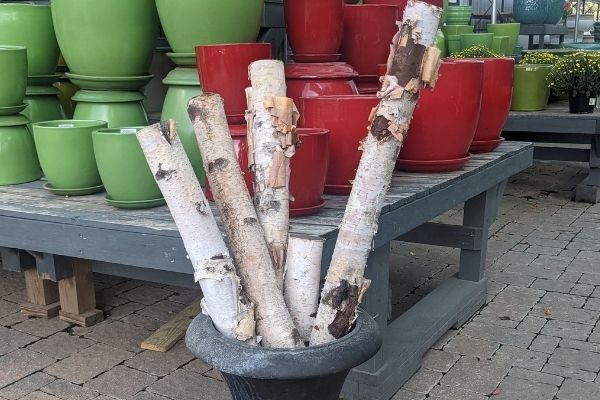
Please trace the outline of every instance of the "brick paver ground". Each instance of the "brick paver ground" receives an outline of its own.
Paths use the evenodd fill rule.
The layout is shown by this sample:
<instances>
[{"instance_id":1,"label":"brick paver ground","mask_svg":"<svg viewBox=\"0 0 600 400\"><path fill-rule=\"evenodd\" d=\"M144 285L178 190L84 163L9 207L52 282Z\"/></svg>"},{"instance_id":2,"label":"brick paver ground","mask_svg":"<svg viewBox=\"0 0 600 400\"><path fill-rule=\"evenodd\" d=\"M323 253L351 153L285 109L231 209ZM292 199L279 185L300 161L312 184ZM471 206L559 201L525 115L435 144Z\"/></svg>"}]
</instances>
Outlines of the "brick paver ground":
<instances>
[{"instance_id":1,"label":"brick paver ground","mask_svg":"<svg viewBox=\"0 0 600 400\"><path fill-rule=\"evenodd\" d=\"M489 280L488 304L461 329L449 331L426 355L421 370L394 396L393 400L591 400L600 398L600 206L570 202L571 190L584 176L582 167L576 164L538 163L533 167L513 178L508 187L489 245L487 276ZM166 354L143 351L138 347L141 340L200 295L200 291L98 275L96 279L99 305L106 313L106 321L91 328L73 327L58 321L27 320L20 315L17 303L23 295L23 279L20 275L0 271L0 400L113 399L153 400L212 400L229 399L219 373L192 357L182 342ZM457 270L458 252L451 249L400 243L394 245L392 262L393 314L398 316ZM447 222L460 222L461 210L456 209L439 219Z\"/></svg>"}]
</instances>

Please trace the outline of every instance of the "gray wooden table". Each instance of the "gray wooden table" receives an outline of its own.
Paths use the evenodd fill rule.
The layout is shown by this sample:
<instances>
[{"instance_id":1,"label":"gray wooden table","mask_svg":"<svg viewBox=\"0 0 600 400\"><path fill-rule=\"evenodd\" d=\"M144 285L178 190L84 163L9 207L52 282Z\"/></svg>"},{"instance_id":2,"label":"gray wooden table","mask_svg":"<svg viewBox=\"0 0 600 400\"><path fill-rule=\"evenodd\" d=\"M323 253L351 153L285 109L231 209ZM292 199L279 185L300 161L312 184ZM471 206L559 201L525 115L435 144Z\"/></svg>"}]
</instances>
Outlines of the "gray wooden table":
<instances>
[{"instance_id":1,"label":"gray wooden table","mask_svg":"<svg viewBox=\"0 0 600 400\"><path fill-rule=\"evenodd\" d=\"M433 343L452 326L461 325L484 304L486 297L486 281L484 277L488 230L495 218L507 179L532 164L533 148L531 144L514 142L501 145L495 152L474 156L463 171L440 174L415 174L396 172L381 216L366 274L373 282L363 305L378 321L384 332L384 347L373 359L351 372L344 389L344 397L350 399L388 400L420 366L422 356ZM192 284L192 270L180 237L166 207L148 210L115 210L105 203L102 195L65 198L54 196L41 188L41 181L30 184L0 188L0 247L32 251L36 254L50 254L94 261L94 271L135 278L177 284ZM389 265L390 243L394 240L424 243L461 249L459 274L445 282L405 313L393 321L389 321ZM293 219L290 232L325 240L323 266L329 263L347 198L340 196L327 196L327 206L319 215ZM462 203L465 207L463 225L450 225L427 222Z\"/></svg>"},{"instance_id":2,"label":"gray wooden table","mask_svg":"<svg viewBox=\"0 0 600 400\"><path fill-rule=\"evenodd\" d=\"M569 114L567 101L549 103L547 110L532 112L511 112L504 129L503 136L509 140L523 141L530 141L535 143L534 158L544 160L576 161L588 163L590 169L588 177L575 188L575 200L596 203L600 202L600 113L597 109L593 114Z\"/></svg>"}]
</instances>

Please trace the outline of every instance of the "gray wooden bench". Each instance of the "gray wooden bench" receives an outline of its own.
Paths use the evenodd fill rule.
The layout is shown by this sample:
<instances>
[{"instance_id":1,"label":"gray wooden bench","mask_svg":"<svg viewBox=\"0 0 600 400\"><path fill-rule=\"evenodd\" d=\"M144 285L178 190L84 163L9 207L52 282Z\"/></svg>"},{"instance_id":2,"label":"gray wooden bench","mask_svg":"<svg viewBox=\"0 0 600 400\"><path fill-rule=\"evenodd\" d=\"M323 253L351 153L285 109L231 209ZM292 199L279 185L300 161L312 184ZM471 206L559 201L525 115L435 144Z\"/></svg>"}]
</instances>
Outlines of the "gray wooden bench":
<instances>
[{"instance_id":1,"label":"gray wooden bench","mask_svg":"<svg viewBox=\"0 0 600 400\"><path fill-rule=\"evenodd\" d=\"M514 142L501 145L495 152L474 156L463 171L440 174L415 174L396 172L381 217L366 275L373 281L364 305L380 324L384 332L384 347L373 359L351 372L344 389L344 397L350 399L388 400L420 366L423 354L451 327L461 325L484 304L486 297L486 281L484 277L488 231L496 216L507 179L532 165L533 149L532 144ZM193 285L192 270L181 240L166 207L149 210L130 211L116 210L106 204L102 195L65 198L54 196L41 188L41 181L30 184L0 188L0 245L12 269L24 269L35 264L42 277L60 282L69 281L68 287L77 286L93 290L83 276L77 276L76 271L90 268L90 259L96 272L173 284ZM446 281L398 318L389 322L389 265L390 243L395 240L461 248L459 274ZM318 240L325 239L323 265L328 266L347 197L327 196L327 206L319 215L292 219L291 233L311 236ZM465 208L463 225L451 225L428 222L464 202Z\"/></svg>"},{"instance_id":2,"label":"gray wooden bench","mask_svg":"<svg viewBox=\"0 0 600 400\"><path fill-rule=\"evenodd\" d=\"M542 160L575 161L589 163L589 176L575 188L575 200L593 203L600 203L600 112L589 114L569 114L567 102L557 102L550 104L547 110L534 112L511 112L508 120L504 128L504 137L509 140L524 141L530 141L535 143L534 159Z\"/></svg>"}]
</instances>

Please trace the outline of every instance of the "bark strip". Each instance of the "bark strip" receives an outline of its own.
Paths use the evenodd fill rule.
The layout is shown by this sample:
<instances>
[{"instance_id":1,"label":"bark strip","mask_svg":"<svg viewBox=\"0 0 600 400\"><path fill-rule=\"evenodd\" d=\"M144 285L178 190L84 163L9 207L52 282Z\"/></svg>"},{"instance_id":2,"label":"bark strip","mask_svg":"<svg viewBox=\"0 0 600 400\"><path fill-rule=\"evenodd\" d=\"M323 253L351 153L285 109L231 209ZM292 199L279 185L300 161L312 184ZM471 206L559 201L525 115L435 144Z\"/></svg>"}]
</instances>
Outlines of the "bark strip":
<instances>
[{"instance_id":1,"label":"bark strip","mask_svg":"<svg viewBox=\"0 0 600 400\"><path fill-rule=\"evenodd\" d=\"M330 267L328 272L311 338L311 345L327 343L345 335L351 327L355 319L357 307L361 302L370 282L364 278L364 272L377 228L384 199L390 184L395 163L408 129L421 87L425 84L435 82L439 60L429 49L434 45L442 9L424 2L409 0L400 29L392 41L387 73L383 78L382 87L378 95L381 99L380 104L372 112L367 136L361 146L363 152L339 232ZM426 81L422 80L425 71Z\"/></svg>"},{"instance_id":2,"label":"bark strip","mask_svg":"<svg viewBox=\"0 0 600 400\"><path fill-rule=\"evenodd\" d=\"M204 297L202 301L202 311L211 316L216 328L226 336L244 341L255 342L255 326L253 305L244 294L231 257L210 208L179 138L176 133L174 121L170 121L150 126L138 132L137 137L156 181L167 203L182 238L195 272L195 280L200 284Z\"/></svg>"}]
</instances>

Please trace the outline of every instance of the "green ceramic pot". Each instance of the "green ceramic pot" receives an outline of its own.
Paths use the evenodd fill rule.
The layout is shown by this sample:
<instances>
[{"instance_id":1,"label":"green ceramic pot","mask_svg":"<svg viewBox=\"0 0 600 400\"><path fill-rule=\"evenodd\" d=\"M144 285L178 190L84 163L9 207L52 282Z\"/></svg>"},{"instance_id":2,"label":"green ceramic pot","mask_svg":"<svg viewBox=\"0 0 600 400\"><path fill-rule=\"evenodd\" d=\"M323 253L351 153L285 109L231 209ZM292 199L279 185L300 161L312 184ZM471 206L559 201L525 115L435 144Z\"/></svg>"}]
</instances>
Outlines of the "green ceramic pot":
<instances>
[{"instance_id":1,"label":"green ceramic pot","mask_svg":"<svg viewBox=\"0 0 600 400\"><path fill-rule=\"evenodd\" d=\"M92 140L92 132L97 129L106 128L107 124L103 121L65 120L59 120L36 123L32 125L36 147L41 166L50 185L55 189L81 189L99 186L101 182L94 156Z\"/></svg>"},{"instance_id":2,"label":"green ceramic pot","mask_svg":"<svg viewBox=\"0 0 600 400\"><path fill-rule=\"evenodd\" d=\"M0 117L0 185L9 185L18 184L38 180L42 175L37 156L33 139L27 127L29 121L26 117L19 115L14 116L6 116Z\"/></svg>"},{"instance_id":3,"label":"green ceramic pot","mask_svg":"<svg viewBox=\"0 0 600 400\"><path fill-rule=\"evenodd\" d=\"M197 177L201 184L204 184L205 174L197 141L193 127L187 111L187 106L190 99L202 94L198 73L196 69L188 68L176 68L168 74L163 83L169 86L162 109L161 120L175 119L177 126L177 132L181 140L187 154L191 162Z\"/></svg>"},{"instance_id":4,"label":"green ceramic pot","mask_svg":"<svg viewBox=\"0 0 600 400\"><path fill-rule=\"evenodd\" d=\"M23 46L27 48L28 58L28 75L33 76L54 74L59 56L59 49L54 30L50 6L25 3L6 3L0 5L0 39L1 44Z\"/></svg>"},{"instance_id":5,"label":"green ceramic pot","mask_svg":"<svg viewBox=\"0 0 600 400\"><path fill-rule=\"evenodd\" d=\"M52 0L52 10L58 42L67 65L72 73L87 76L139 76L147 74L152 58L156 40L159 32L159 24L154 0ZM190 15L194 24L198 15ZM180 27L185 25L180 21Z\"/></svg>"},{"instance_id":6,"label":"green ceramic pot","mask_svg":"<svg viewBox=\"0 0 600 400\"><path fill-rule=\"evenodd\" d=\"M460 41L461 51L475 45L481 45L491 49L493 41L494 34L490 33L469 33L465 34L460 34Z\"/></svg>"},{"instance_id":7,"label":"green ceramic pot","mask_svg":"<svg viewBox=\"0 0 600 400\"><path fill-rule=\"evenodd\" d=\"M447 38L447 50L449 55L451 56L452 54L460 52L461 48L460 41L460 36L458 35L448 35Z\"/></svg>"},{"instance_id":8,"label":"green ceramic pot","mask_svg":"<svg viewBox=\"0 0 600 400\"><path fill-rule=\"evenodd\" d=\"M46 121L59 120L66 118L66 117L58 96L61 92L56 88L52 86L28 86L26 90L26 95L24 101L24 103L29 105L22 113L24 115L33 123Z\"/></svg>"},{"instance_id":9,"label":"green ceramic pot","mask_svg":"<svg viewBox=\"0 0 600 400\"><path fill-rule=\"evenodd\" d=\"M515 66L514 86L511 109L515 111L533 111L544 110L547 105L550 92L549 84L547 78L553 66L547 65L521 64Z\"/></svg>"},{"instance_id":10,"label":"green ceramic pot","mask_svg":"<svg viewBox=\"0 0 600 400\"><path fill-rule=\"evenodd\" d=\"M505 56L509 56L509 54L507 54L508 50L509 37L507 36L494 36L493 38L492 47L492 51L498 55Z\"/></svg>"},{"instance_id":11,"label":"green ceramic pot","mask_svg":"<svg viewBox=\"0 0 600 400\"><path fill-rule=\"evenodd\" d=\"M256 42L263 14L264 0L155 0L163 29L170 45L175 53L193 53L196 46L200 45L230 43Z\"/></svg>"},{"instance_id":12,"label":"green ceramic pot","mask_svg":"<svg viewBox=\"0 0 600 400\"><path fill-rule=\"evenodd\" d=\"M441 52L441 57L446 57L448 54L445 35L443 33L440 29L438 29L438 33L436 39L436 46Z\"/></svg>"},{"instance_id":13,"label":"green ceramic pot","mask_svg":"<svg viewBox=\"0 0 600 400\"><path fill-rule=\"evenodd\" d=\"M141 127L134 128L104 129L96 130L93 134L93 144L97 165L105 188L112 201L143 201L163 198L160 190L155 181L152 173L148 165L140 145L135 134Z\"/></svg>"},{"instance_id":14,"label":"green ceramic pot","mask_svg":"<svg viewBox=\"0 0 600 400\"><path fill-rule=\"evenodd\" d=\"M106 121L109 128L114 128L130 126L145 126L149 124L146 112L142 103L144 97L140 92L102 91L95 91L81 90L73 96L73 100L77 103L73 117L75 119L89 119Z\"/></svg>"},{"instance_id":15,"label":"green ceramic pot","mask_svg":"<svg viewBox=\"0 0 600 400\"><path fill-rule=\"evenodd\" d=\"M463 33L473 33L474 29L475 28L471 25L446 25L441 27L442 32L443 32L446 37L450 35L459 35Z\"/></svg>"},{"instance_id":16,"label":"green ceramic pot","mask_svg":"<svg viewBox=\"0 0 600 400\"><path fill-rule=\"evenodd\" d=\"M22 105L27 84L27 49L22 46L10 46L0 45L0 107L12 107ZM0 41L3 39L0 35Z\"/></svg>"},{"instance_id":17,"label":"green ceramic pot","mask_svg":"<svg viewBox=\"0 0 600 400\"><path fill-rule=\"evenodd\" d=\"M496 36L509 36L507 55L513 55L516 47L518 43L520 28L520 23L504 23L500 24L487 24L487 32L492 33Z\"/></svg>"}]
</instances>

